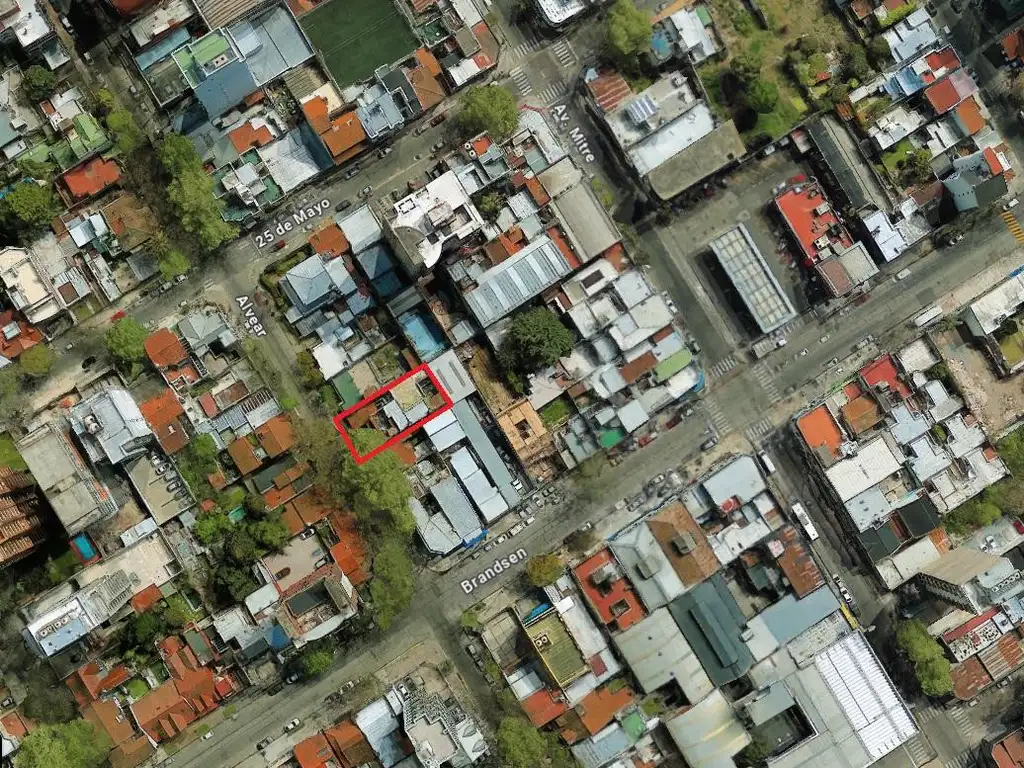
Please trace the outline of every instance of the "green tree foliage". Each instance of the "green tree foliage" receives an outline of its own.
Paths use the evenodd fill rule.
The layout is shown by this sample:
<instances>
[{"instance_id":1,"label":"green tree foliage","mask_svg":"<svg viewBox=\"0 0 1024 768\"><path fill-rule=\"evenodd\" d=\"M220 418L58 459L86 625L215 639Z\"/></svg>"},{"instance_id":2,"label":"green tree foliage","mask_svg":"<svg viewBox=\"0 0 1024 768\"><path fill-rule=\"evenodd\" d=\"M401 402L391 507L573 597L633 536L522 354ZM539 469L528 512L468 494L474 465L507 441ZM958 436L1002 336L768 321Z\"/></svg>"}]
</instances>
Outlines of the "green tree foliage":
<instances>
[{"instance_id":1,"label":"green tree foliage","mask_svg":"<svg viewBox=\"0 0 1024 768\"><path fill-rule=\"evenodd\" d=\"M746 51L733 57L730 63L730 68L735 76L744 86L748 87L756 82L760 78L763 65L763 56L753 51Z\"/></svg>"},{"instance_id":2,"label":"green tree foliage","mask_svg":"<svg viewBox=\"0 0 1024 768\"><path fill-rule=\"evenodd\" d=\"M320 676L329 670L333 662L333 655L329 650L323 649L315 649L302 654L301 659L301 663L302 669L306 676L311 678Z\"/></svg>"},{"instance_id":3,"label":"green tree foliage","mask_svg":"<svg viewBox=\"0 0 1024 768\"><path fill-rule=\"evenodd\" d=\"M758 80L750 85L746 93L747 104L753 109L761 114L767 114L772 112L778 104L779 98L779 94L777 86L773 82L762 80Z\"/></svg>"},{"instance_id":4,"label":"green tree foliage","mask_svg":"<svg viewBox=\"0 0 1024 768\"><path fill-rule=\"evenodd\" d=\"M756 738L736 755L735 761L738 768L760 768L766 764L766 758L771 755L772 749L766 742L759 738Z\"/></svg>"},{"instance_id":5,"label":"green tree foliage","mask_svg":"<svg viewBox=\"0 0 1024 768\"><path fill-rule=\"evenodd\" d=\"M56 75L51 71L39 65L32 65L26 69L24 73L23 86L30 100L34 102L42 101L55 93L58 82Z\"/></svg>"},{"instance_id":6,"label":"green tree foliage","mask_svg":"<svg viewBox=\"0 0 1024 768\"><path fill-rule=\"evenodd\" d=\"M236 228L223 220L221 214L224 204L213 196L214 180L203 168L202 161L188 137L171 132L163 140L158 149L158 157L171 180L167 188L167 193L184 230L195 235L204 249L211 250L237 234Z\"/></svg>"},{"instance_id":7,"label":"green tree foliage","mask_svg":"<svg viewBox=\"0 0 1024 768\"><path fill-rule=\"evenodd\" d=\"M971 531L988 525L999 519L1003 513L999 506L992 502L990 493L979 499L972 499L956 508L945 516L944 521L946 529L951 533L958 535L963 535Z\"/></svg>"},{"instance_id":8,"label":"green tree foliage","mask_svg":"<svg viewBox=\"0 0 1024 768\"><path fill-rule=\"evenodd\" d=\"M464 91L460 101L461 108L457 116L458 123L461 129L472 136L485 131L495 140L503 140L512 134L518 123L518 111L515 97L508 89L500 86L474 86Z\"/></svg>"},{"instance_id":9,"label":"green tree foliage","mask_svg":"<svg viewBox=\"0 0 1024 768\"><path fill-rule=\"evenodd\" d=\"M502 718L497 735L497 748L503 764L507 768L533 768L546 765L548 757L548 744L543 735L526 719L517 715Z\"/></svg>"},{"instance_id":10,"label":"green tree foliage","mask_svg":"<svg viewBox=\"0 0 1024 768\"><path fill-rule=\"evenodd\" d=\"M166 598L166 604L163 613L163 618L169 625L175 629L181 629L198 618L197 614L189 605L183 596L179 594L175 594Z\"/></svg>"},{"instance_id":11,"label":"green tree foliage","mask_svg":"<svg viewBox=\"0 0 1024 768\"><path fill-rule=\"evenodd\" d=\"M146 650L150 649L154 642L162 637L165 629L163 620L159 612L154 609L140 614L135 614L130 622L129 629L129 636L134 647Z\"/></svg>"},{"instance_id":12,"label":"green tree foliage","mask_svg":"<svg viewBox=\"0 0 1024 768\"><path fill-rule=\"evenodd\" d=\"M109 114L117 108L117 102L115 97L111 91L105 88L100 88L95 95L95 114L99 117L104 117Z\"/></svg>"},{"instance_id":13,"label":"green tree foliage","mask_svg":"<svg viewBox=\"0 0 1024 768\"><path fill-rule=\"evenodd\" d=\"M606 40L609 53L612 59L628 69L636 69L637 58L650 50L652 35L652 28L649 16L643 11L637 8L632 0L617 0L608 12L606 27Z\"/></svg>"},{"instance_id":14,"label":"green tree foliage","mask_svg":"<svg viewBox=\"0 0 1024 768\"><path fill-rule=\"evenodd\" d=\"M1013 432L1000 442L997 447L1000 455L1012 473L1016 474L1020 473L1024 473L1024 430L1018 430Z\"/></svg>"},{"instance_id":15,"label":"green tree foliage","mask_svg":"<svg viewBox=\"0 0 1024 768\"><path fill-rule=\"evenodd\" d=\"M868 60L868 56L866 50L860 45L848 46L844 53L844 59L842 65L842 70L847 79L853 78L862 83L872 75L872 68Z\"/></svg>"},{"instance_id":16,"label":"green tree foliage","mask_svg":"<svg viewBox=\"0 0 1024 768\"><path fill-rule=\"evenodd\" d=\"M47 345L39 343L24 351L18 358L19 365L25 374L34 378L41 378L46 376L50 371L55 361L54 354Z\"/></svg>"},{"instance_id":17,"label":"green tree foliage","mask_svg":"<svg viewBox=\"0 0 1024 768\"><path fill-rule=\"evenodd\" d=\"M0 202L0 216L5 228L19 237L23 237L48 226L60 210L51 186L38 184L32 181L24 181L16 184L13 188Z\"/></svg>"},{"instance_id":18,"label":"green tree foliage","mask_svg":"<svg viewBox=\"0 0 1024 768\"><path fill-rule=\"evenodd\" d=\"M224 539L233 526L233 524L226 513L219 511L200 513L192 532L202 544L209 547Z\"/></svg>"},{"instance_id":19,"label":"green tree foliage","mask_svg":"<svg viewBox=\"0 0 1024 768\"><path fill-rule=\"evenodd\" d=\"M302 350L297 355L295 368L298 381L303 386L308 389L313 390L317 389L325 383L324 378L318 364L312 354L309 350Z\"/></svg>"},{"instance_id":20,"label":"green tree foliage","mask_svg":"<svg viewBox=\"0 0 1024 768\"><path fill-rule=\"evenodd\" d=\"M364 529L377 536L395 535L407 540L415 530L415 523L408 505L413 491L405 473L405 467L393 451L384 451L362 464L356 464L331 422L321 419L297 424L295 430L297 441L296 452L312 464L317 482L338 503L351 509L360 521ZM363 455L383 443L383 437L377 430L352 430L351 436L358 451Z\"/></svg>"},{"instance_id":21,"label":"green tree foliage","mask_svg":"<svg viewBox=\"0 0 1024 768\"><path fill-rule=\"evenodd\" d=\"M567 536L565 540L566 545L574 551L581 554L586 552L597 543L597 539L592 530L583 531L577 530Z\"/></svg>"},{"instance_id":22,"label":"green tree foliage","mask_svg":"<svg viewBox=\"0 0 1024 768\"><path fill-rule=\"evenodd\" d=\"M400 539L388 538L383 542L374 558L372 567L373 577L370 586L370 591L376 623L381 629L386 631L396 617L410 606L413 595L413 584L412 563L404 544Z\"/></svg>"},{"instance_id":23,"label":"green tree foliage","mask_svg":"<svg viewBox=\"0 0 1024 768\"><path fill-rule=\"evenodd\" d=\"M263 552L260 557L270 552L278 552L283 550L291 536L278 511L267 512L264 518L254 522L248 521L244 524Z\"/></svg>"},{"instance_id":24,"label":"green tree foliage","mask_svg":"<svg viewBox=\"0 0 1024 768\"><path fill-rule=\"evenodd\" d=\"M567 329L553 312L545 307L520 312L514 317L500 351L499 359L506 368L522 375L534 372L552 364L572 350L574 339L572 332Z\"/></svg>"},{"instance_id":25,"label":"green tree foliage","mask_svg":"<svg viewBox=\"0 0 1024 768\"><path fill-rule=\"evenodd\" d=\"M259 587L250 568L242 568L223 563L216 569L213 580L213 585L218 594L229 598L231 602L241 602Z\"/></svg>"},{"instance_id":26,"label":"green tree foliage","mask_svg":"<svg viewBox=\"0 0 1024 768\"><path fill-rule=\"evenodd\" d=\"M22 713L31 719L39 722L52 724L69 722L78 716L77 707L69 688L62 681L57 680L49 668L40 665L32 670L26 681L27 695L21 706Z\"/></svg>"},{"instance_id":27,"label":"green tree foliage","mask_svg":"<svg viewBox=\"0 0 1024 768\"><path fill-rule=\"evenodd\" d=\"M262 518L266 516L267 510L267 503L264 497L258 494L248 494L245 498L243 505L247 515L253 518Z\"/></svg>"},{"instance_id":28,"label":"green tree foliage","mask_svg":"<svg viewBox=\"0 0 1024 768\"><path fill-rule=\"evenodd\" d=\"M897 625L896 637L897 645L914 666L915 673L923 693L932 696L941 696L949 693L952 689L950 670L951 665L938 642L928 634L926 626L919 620L914 619L901 622Z\"/></svg>"},{"instance_id":29,"label":"green tree foliage","mask_svg":"<svg viewBox=\"0 0 1024 768\"><path fill-rule=\"evenodd\" d=\"M557 555L548 553L535 556L528 561L526 567L526 573L530 583L537 587L543 587L554 583L563 573L565 569L561 560Z\"/></svg>"},{"instance_id":30,"label":"green tree foliage","mask_svg":"<svg viewBox=\"0 0 1024 768\"><path fill-rule=\"evenodd\" d=\"M89 721L79 719L62 725L44 725L30 732L21 743L15 762L16 768L98 768L106 764L106 756L112 745L106 733L98 729Z\"/></svg>"},{"instance_id":31,"label":"green tree foliage","mask_svg":"<svg viewBox=\"0 0 1024 768\"><path fill-rule=\"evenodd\" d=\"M161 275L164 281L170 281L179 276L187 273L191 266L186 256L180 250L174 249L170 249L164 257L159 260L158 265Z\"/></svg>"},{"instance_id":32,"label":"green tree foliage","mask_svg":"<svg viewBox=\"0 0 1024 768\"><path fill-rule=\"evenodd\" d=\"M483 216L490 221L494 221L497 217L504 205L504 201L501 195L492 192L482 195L477 207Z\"/></svg>"},{"instance_id":33,"label":"green tree foliage","mask_svg":"<svg viewBox=\"0 0 1024 768\"><path fill-rule=\"evenodd\" d=\"M114 142L118 150L124 155L129 155L142 145L145 137L142 131L136 123L131 112L122 108L114 110L108 114L105 121L107 127L112 134Z\"/></svg>"},{"instance_id":34,"label":"green tree foliage","mask_svg":"<svg viewBox=\"0 0 1024 768\"><path fill-rule=\"evenodd\" d=\"M118 361L122 363L130 363L142 360L145 355L144 341L148 335L148 330L132 317L125 317L120 319L105 333L105 342L108 352Z\"/></svg>"},{"instance_id":35,"label":"green tree foliage","mask_svg":"<svg viewBox=\"0 0 1024 768\"><path fill-rule=\"evenodd\" d=\"M867 47L867 55L874 68L881 71L891 65L893 61L889 44L883 36L879 35L870 40Z\"/></svg>"},{"instance_id":36,"label":"green tree foliage","mask_svg":"<svg viewBox=\"0 0 1024 768\"><path fill-rule=\"evenodd\" d=\"M27 398L23 384L24 375L20 367L8 366L0 370L0 428L8 429L12 426L20 426L24 421L28 412Z\"/></svg>"}]
</instances>

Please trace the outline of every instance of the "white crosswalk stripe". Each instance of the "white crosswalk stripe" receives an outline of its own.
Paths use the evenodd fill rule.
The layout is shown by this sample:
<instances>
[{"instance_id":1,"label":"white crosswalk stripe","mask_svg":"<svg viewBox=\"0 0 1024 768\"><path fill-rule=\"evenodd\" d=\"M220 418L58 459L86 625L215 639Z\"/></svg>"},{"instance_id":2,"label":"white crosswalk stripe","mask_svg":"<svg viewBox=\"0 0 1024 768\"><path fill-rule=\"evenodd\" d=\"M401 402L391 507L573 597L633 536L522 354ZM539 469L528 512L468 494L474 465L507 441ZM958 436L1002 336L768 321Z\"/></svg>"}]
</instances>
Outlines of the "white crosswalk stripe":
<instances>
[{"instance_id":1,"label":"white crosswalk stripe","mask_svg":"<svg viewBox=\"0 0 1024 768\"><path fill-rule=\"evenodd\" d=\"M975 764L975 750L966 750L965 752L959 755L953 760L945 763L945 768L966 768Z\"/></svg>"},{"instance_id":2,"label":"white crosswalk stripe","mask_svg":"<svg viewBox=\"0 0 1024 768\"><path fill-rule=\"evenodd\" d=\"M571 45L568 41L563 39L556 42L552 49L555 56L564 69L569 67L576 63L577 57Z\"/></svg>"},{"instance_id":3,"label":"white crosswalk stripe","mask_svg":"<svg viewBox=\"0 0 1024 768\"><path fill-rule=\"evenodd\" d=\"M505 55L505 61L508 63L514 63L519 61L527 56L534 51L541 47L541 41L535 37L529 37L522 42L511 48Z\"/></svg>"},{"instance_id":4,"label":"white crosswalk stripe","mask_svg":"<svg viewBox=\"0 0 1024 768\"><path fill-rule=\"evenodd\" d=\"M918 711L917 716L918 723L921 724L931 721L942 715L942 710L935 707L929 707L929 708Z\"/></svg>"},{"instance_id":5,"label":"white crosswalk stripe","mask_svg":"<svg viewBox=\"0 0 1024 768\"><path fill-rule=\"evenodd\" d=\"M961 708L949 709L950 718L957 726L965 741L971 742L978 729L965 710Z\"/></svg>"},{"instance_id":6,"label":"white crosswalk stripe","mask_svg":"<svg viewBox=\"0 0 1024 768\"><path fill-rule=\"evenodd\" d=\"M933 754L929 749L925 747L921 740L919 735L916 735L906 742L905 746L913 761L915 766L920 766L927 762L932 758Z\"/></svg>"},{"instance_id":7,"label":"white crosswalk stripe","mask_svg":"<svg viewBox=\"0 0 1024 768\"><path fill-rule=\"evenodd\" d=\"M706 378L711 379L723 376L739 364L733 355L729 356L717 362L707 371Z\"/></svg>"},{"instance_id":8,"label":"white crosswalk stripe","mask_svg":"<svg viewBox=\"0 0 1024 768\"><path fill-rule=\"evenodd\" d=\"M508 72L513 81L521 97L524 97L532 93L533 89L529 79L525 72L520 68L516 68Z\"/></svg>"},{"instance_id":9,"label":"white crosswalk stripe","mask_svg":"<svg viewBox=\"0 0 1024 768\"><path fill-rule=\"evenodd\" d=\"M727 417L717 402L713 397L705 397L704 402L713 426L720 436L732 431L733 428Z\"/></svg>"},{"instance_id":10,"label":"white crosswalk stripe","mask_svg":"<svg viewBox=\"0 0 1024 768\"><path fill-rule=\"evenodd\" d=\"M539 91L533 96L531 100L542 106L547 106L561 99L566 94L566 84L559 83L548 87Z\"/></svg>"},{"instance_id":11,"label":"white crosswalk stripe","mask_svg":"<svg viewBox=\"0 0 1024 768\"><path fill-rule=\"evenodd\" d=\"M768 419L764 418L746 428L743 433L751 443L757 443L761 437L775 430L774 424Z\"/></svg>"},{"instance_id":12,"label":"white crosswalk stripe","mask_svg":"<svg viewBox=\"0 0 1024 768\"><path fill-rule=\"evenodd\" d=\"M803 327L808 321L809 315L803 314L796 317L788 322L775 332L778 336L786 337Z\"/></svg>"},{"instance_id":13,"label":"white crosswalk stripe","mask_svg":"<svg viewBox=\"0 0 1024 768\"><path fill-rule=\"evenodd\" d=\"M766 363L762 362L752 367L752 373L769 399L770 404L773 404L779 400L781 396L775 383L773 375Z\"/></svg>"}]
</instances>

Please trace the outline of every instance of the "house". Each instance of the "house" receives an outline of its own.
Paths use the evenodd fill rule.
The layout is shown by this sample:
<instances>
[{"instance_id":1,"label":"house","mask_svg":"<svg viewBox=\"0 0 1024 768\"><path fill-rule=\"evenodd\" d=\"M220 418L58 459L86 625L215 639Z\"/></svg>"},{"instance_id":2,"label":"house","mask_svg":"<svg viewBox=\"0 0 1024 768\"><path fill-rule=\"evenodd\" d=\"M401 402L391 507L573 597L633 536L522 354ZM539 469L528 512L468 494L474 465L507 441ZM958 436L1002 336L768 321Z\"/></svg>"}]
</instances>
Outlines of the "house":
<instances>
[{"instance_id":1,"label":"house","mask_svg":"<svg viewBox=\"0 0 1024 768\"><path fill-rule=\"evenodd\" d=\"M113 389L97 393L73 407L69 415L70 426L91 461L95 464L105 462L115 465L144 452L152 439L153 433L131 395L125 390Z\"/></svg>"},{"instance_id":2,"label":"house","mask_svg":"<svg viewBox=\"0 0 1024 768\"><path fill-rule=\"evenodd\" d=\"M338 103L333 111L328 98L314 93L301 102L301 107L308 125L328 154L335 165L343 164L370 148L367 135L356 111L342 111ZM332 112L339 113L331 117Z\"/></svg>"},{"instance_id":3,"label":"house","mask_svg":"<svg viewBox=\"0 0 1024 768\"><path fill-rule=\"evenodd\" d=\"M25 316L29 323L34 325L50 319L62 311L65 307L48 275L39 266L36 258L29 249L9 247L0 251L0 280L15 308Z\"/></svg>"},{"instance_id":4,"label":"house","mask_svg":"<svg viewBox=\"0 0 1024 768\"><path fill-rule=\"evenodd\" d=\"M191 441L186 427L187 419L182 420L186 412L173 391L166 388L162 393L145 401L139 405L140 412L160 445L166 453L173 454L183 449Z\"/></svg>"},{"instance_id":5,"label":"house","mask_svg":"<svg viewBox=\"0 0 1024 768\"><path fill-rule=\"evenodd\" d=\"M133 586L124 570L116 570L94 581L29 621L26 628L34 649L43 656L50 657L83 639L92 631L109 620L121 608L128 603L133 591Z\"/></svg>"},{"instance_id":6,"label":"house","mask_svg":"<svg viewBox=\"0 0 1024 768\"><path fill-rule=\"evenodd\" d=\"M97 157L65 173L61 177L62 186L58 187L61 192L65 202L70 208L98 194L118 183L121 177L119 166L115 160L108 160L101 157Z\"/></svg>"},{"instance_id":7,"label":"house","mask_svg":"<svg viewBox=\"0 0 1024 768\"><path fill-rule=\"evenodd\" d=\"M994 148L988 147L965 157L958 157L953 160L953 172L942 181L946 192L952 200L958 212L966 211L988 206L1008 193L1008 188L1005 172L1011 168L1004 152L1000 153Z\"/></svg>"},{"instance_id":8,"label":"house","mask_svg":"<svg viewBox=\"0 0 1024 768\"><path fill-rule=\"evenodd\" d=\"M278 287L292 305L284 315L293 324L329 303L332 299L353 296L359 287L351 274L351 269L343 259L325 260L320 254L315 254L288 270L279 282Z\"/></svg>"},{"instance_id":9,"label":"house","mask_svg":"<svg viewBox=\"0 0 1024 768\"><path fill-rule=\"evenodd\" d=\"M226 319L220 312L214 311L188 313L179 323L177 329L183 341L185 347L194 355L201 358L212 352L216 354L221 354L231 348L237 343L237 339L233 332L228 325Z\"/></svg>"},{"instance_id":10,"label":"house","mask_svg":"<svg viewBox=\"0 0 1024 768\"><path fill-rule=\"evenodd\" d=\"M47 538L47 519L46 512L32 478L28 473L2 468L0 472L0 569L12 564L34 552Z\"/></svg>"}]
</instances>

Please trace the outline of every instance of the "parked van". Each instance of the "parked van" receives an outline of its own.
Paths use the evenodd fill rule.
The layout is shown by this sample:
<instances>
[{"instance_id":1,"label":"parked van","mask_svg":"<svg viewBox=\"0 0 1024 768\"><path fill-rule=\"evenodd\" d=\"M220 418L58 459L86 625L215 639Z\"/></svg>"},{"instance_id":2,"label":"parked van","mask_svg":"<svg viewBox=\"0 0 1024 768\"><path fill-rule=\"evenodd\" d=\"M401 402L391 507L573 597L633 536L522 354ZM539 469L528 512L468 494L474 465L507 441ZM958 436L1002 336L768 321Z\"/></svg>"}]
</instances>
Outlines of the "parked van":
<instances>
[{"instance_id":1,"label":"parked van","mask_svg":"<svg viewBox=\"0 0 1024 768\"><path fill-rule=\"evenodd\" d=\"M806 511L799 502L794 502L791 507L793 515L803 528L806 534L811 541L815 541L819 536L814 525L810 519Z\"/></svg>"},{"instance_id":2,"label":"parked van","mask_svg":"<svg viewBox=\"0 0 1024 768\"><path fill-rule=\"evenodd\" d=\"M911 269L904 269L895 274L895 281L901 281L905 279L911 275Z\"/></svg>"},{"instance_id":3,"label":"parked van","mask_svg":"<svg viewBox=\"0 0 1024 768\"><path fill-rule=\"evenodd\" d=\"M915 317L913 323L916 327L921 328L942 317L944 313L940 307L934 306Z\"/></svg>"},{"instance_id":4,"label":"parked van","mask_svg":"<svg viewBox=\"0 0 1024 768\"><path fill-rule=\"evenodd\" d=\"M774 474L776 472L776 468L769 455L765 452L760 452L758 457L765 471L770 475Z\"/></svg>"}]
</instances>

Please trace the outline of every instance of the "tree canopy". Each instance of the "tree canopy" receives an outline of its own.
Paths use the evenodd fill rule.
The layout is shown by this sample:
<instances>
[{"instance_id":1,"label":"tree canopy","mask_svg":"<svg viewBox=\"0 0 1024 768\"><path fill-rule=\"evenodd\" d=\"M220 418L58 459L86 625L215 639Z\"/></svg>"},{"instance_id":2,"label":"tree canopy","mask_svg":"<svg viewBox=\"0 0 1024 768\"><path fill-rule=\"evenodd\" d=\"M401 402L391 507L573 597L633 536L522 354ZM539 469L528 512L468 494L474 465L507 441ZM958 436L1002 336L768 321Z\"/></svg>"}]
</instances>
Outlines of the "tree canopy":
<instances>
[{"instance_id":1,"label":"tree canopy","mask_svg":"<svg viewBox=\"0 0 1024 768\"><path fill-rule=\"evenodd\" d=\"M149 332L137 321L131 317L120 318L105 334L105 343L110 354L118 361L124 363L129 363L141 360L145 355L144 342Z\"/></svg>"},{"instance_id":2,"label":"tree canopy","mask_svg":"<svg viewBox=\"0 0 1024 768\"><path fill-rule=\"evenodd\" d=\"M606 27L606 40L611 57L621 64L629 67L634 64L638 56L649 51L652 38L652 27L649 16L634 4L633 0L617 0L608 12Z\"/></svg>"},{"instance_id":3,"label":"tree canopy","mask_svg":"<svg viewBox=\"0 0 1024 768\"><path fill-rule=\"evenodd\" d=\"M307 677L317 677L329 670L333 661L333 654L329 651L325 649L315 649L302 654L301 659L301 663L303 671Z\"/></svg>"},{"instance_id":4,"label":"tree canopy","mask_svg":"<svg viewBox=\"0 0 1024 768\"><path fill-rule=\"evenodd\" d=\"M761 114L767 114L772 112L778 104L779 98L779 94L777 86L772 82L761 80L756 80L748 89L746 93L746 100L748 105L757 112Z\"/></svg>"},{"instance_id":5,"label":"tree canopy","mask_svg":"<svg viewBox=\"0 0 1024 768\"><path fill-rule=\"evenodd\" d=\"M734 56L730 61L730 68L738 80L747 88L760 78L763 65L763 58L760 54L753 51L745 51Z\"/></svg>"},{"instance_id":6,"label":"tree canopy","mask_svg":"<svg viewBox=\"0 0 1024 768\"><path fill-rule=\"evenodd\" d=\"M164 257L159 260L158 265L162 278L166 281L174 280L174 278L187 273L191 266L186 256L180 250L174 249L170 249Z\"/></svg>"},{"instance_id":7,"label":"tree canopy","mask_svg":"<svg viewBox=\"0 0 1024 768\"><path fill-rule=\"evenodd\" d=\"M0 428L8 429L12 426L21 425L27 413L27 397L23 385L23 379L24 373L19 366L8 366L0 370Z\"/></svg>"},{"instance_id":8,"label":"tree canopy","mask_svg":"<svg viewBox=\"0 0 1024 768\"><path fill-rule=\"evenodd\" d=\"M109 90L105 88L99 88L95 95L95 114L101 117L108 115L117 108L117 101L113 93Z\"/></svg>"},{"instance_id":9,"label":"tree canopy","mask_svg":"<svg viewBox=\"0 0 1024 768\"><path fill-rule=\"evenodd\" d=\"M118 150L125 155L132 154L143 142L145 137L142 131L136 123L131 112L126 109L120 108L112 111L107 115L105 121L107 127L113 135L114 142Z\"/></svg>"},{"instance_id":10,"label":"tree canopy","mask_svg":"<svg viewBox=\"0 0 1024 768\"><path fill-rule=\"evenodd\" d=\"M412 600L414 588L411 559L403 542L392 537L384 541L373 560L372 570L373 576L370 586L370 591L376 623L381 629L386 631L396 617L408 608Z\"/></svg>"},{"instance_id":11,"label":"tree canopy","mask_svg":"<svg viewBox=\"0 0 1024 768\"><path fill-rule=\"evenodd\" d=\"M18 357L18 361L25 374L31 377L38 378L45 377L50 371L55 361L54 354L48 346L42 343L38 343L26 350Z\"/></svg>"},{"instance_id":12,"label":"tree canopy","mask_svg":"<svg viewBox=\"0 0 1024 768\"><path fill-rule=\"evenodd\" d=\"M76 704L69 688L54 676L51 670L40 665L32 670L26 680L27 695L22 704L22 713L30 719L49 724L65 723L72 720L78 716Z\"/></svg>"},{"instance_id":13,"label":"tree canopy","mask_svg":"<svg viewBox=\"0 0 1024 768\"><path fill-rule=\"evenodd\" d=\"M39 184L33 181L23 181L14 185L13 189L0 200L0 215L6 228L20 237L48 226L60 210L51 186Z\"/></svg>"},{"instance_id":14,"label":"tree canopy","mask_svg":"<svg viewBox=\"0 0 1024 768\"><path fill-rule=\"evenodd\" d=\"M30 100L37 102L47 98L55 93L58 82L57 76L50 70L39 65L33 65L24 70L23 85Z\"/></svg>"},{"instance_id":15,"label":"tree canopy","mask_svg":"<svg viewBox=\"0 0 1024 768\"><path fill-rule=\"evenodd\" d=\"M106 733L98 729L89 721L79 719L58 725L43 725L30 732L22 741L15 760L16 768L98 768L106 763L106 756L112 745Z\"/></svg>"},{"instance_id":16,"label":"tree canopy","mask_svg":"<svg viewBox=\"0 0 1024 768\"><path fill-rule=\"evenodd\" d=\"M409 506L412 490L401 461L393 451L384 451L362 464L356 463L332 423L323 419L296 424L297 452L313 465L317 483L338 503L351 509L364 527L372 533L383 536L393 534L408 540L416 529ZM365 454L382 444L384 437L374 429L352 430L351 436L358 451Z\"/></svg>"},{"instance_id":17,"label":"tree canopy","mask_svg":"<svg viewBox=\"0 0 1024 768\"><path fill-rule=\"evenodd\" d=\"M500 141L511 135L518 124L518 111L515 96L507 89L500 86L473 86L465 91L460 100L461 108L457 116L458 123L463 130L470 134L486 132L494 139Z\"/></svg>"},{"instance_id":18,"label":"tree canopy","mask_svg":"<svg viewBox=\"0 0 1024 768\"><path fill-rule=\"evenodd\" d=\"M158 156L170 179L167 189L167 193L184 230L195 235L203 249L211 250L237 234L236 228L222 219L223 202L213 196L214 180L204 169L202 161L188 137L170 132L162 141L158 149Z\"/></svg>"},{"instance_id":19,"label":"tree canopy","mask_svg":"<svg viewBox=\"0 0 1024 768\"><path fill-rule=\"evenodd\" d=\"M521 312L514 316L500 351L500 359L504 366L520 374L528 374L552 364L572 350L574 339L572 332L568 330L551 310L545 307L541 307Z\"/></svg>"},{"instance_id":20,"label":"tree canopy","mask_svg":"<svg viewBox=\"0 0 1024 768\"><path fill-rule=\"evenodd\" d=\"M508 768L533 768L546 764L548 756L548 745L542 734L526 719L517 715L502 718L497 735L497 748L503 763Z\"/></svg>"},{"instance_id":21,"label":"tree canopy","mask_svg":"<svg viewBox=\"0 0 1024 768\"><path fill-rule=\"evenodd\" d=\"M915 673L923 693L932 696L941 696L947 694L952 690L951 665L939 643L928 632L924 623L916 619L899 622L896 633L897 645L913 664Z\"/></svg>"},{"instance_id":22,"label":"tree canopy","mask_svg":"<svg viewBox=\"0 0 1024 768\"><path fill-rule=\"evenodd\" d=\"M565 569L561 560L557 555L549 553L535 556L528 561L526 567L526 574L532 584L537 587L542 587L552 584L561 576Z\"/></svg>"}]
</instances>

